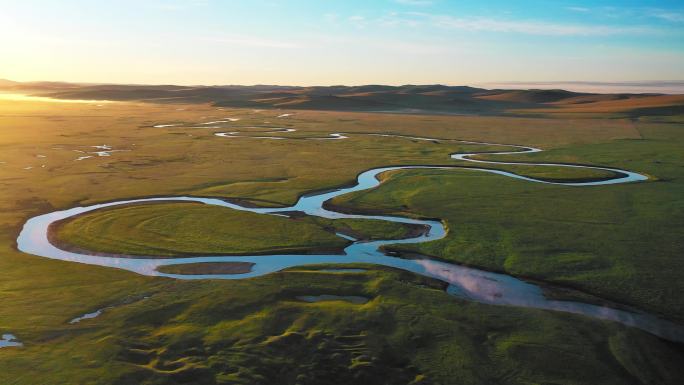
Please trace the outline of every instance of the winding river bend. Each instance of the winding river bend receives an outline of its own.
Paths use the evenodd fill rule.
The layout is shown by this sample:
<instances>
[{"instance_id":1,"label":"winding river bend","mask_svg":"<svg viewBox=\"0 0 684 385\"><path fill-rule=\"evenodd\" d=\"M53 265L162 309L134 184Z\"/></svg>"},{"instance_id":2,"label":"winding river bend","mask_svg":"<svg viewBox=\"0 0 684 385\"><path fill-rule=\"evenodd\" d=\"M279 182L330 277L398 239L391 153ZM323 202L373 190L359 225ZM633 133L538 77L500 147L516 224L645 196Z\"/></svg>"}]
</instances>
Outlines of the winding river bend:
<instances>
[{"instance_id":1,"label":"winding river bend","mask_svg":"<svg viewBox=\"0 0 684 385\"><path fill-rule=\"evenodd\" d=\"M410 259L394 257L381 252L382 245L428 242L446 237L446 228L440 221L416 219L397 216L351 214L325 209L324 203L333 198L350 193L375 188L380 184L378 175L387 171L415 169L453 169L459 166L428 166L412 165L374 168L360 173L354 186L302 196L293 206L278 208L254 208L219 199L188 196L159 197L125 200L72 208L36 216L26 222L17 240L19 251L48 258L128 270L142 275L167 277L179 279L242 279L260 276L294 267L318 264L352 264L356 263L380 265L404 270L443 281L448 283L447 293L461 298L488 304L525 307L573 313L616 322L641 329L668 340L684 342L684 327L648 314L578 302L546 299L540 287L508 275L490 272L430 259L425 257ZM283 215L287 212L298 211L309 215L332 219L342 218L371 219L426 226L429 231L413 237L399 240L380 240L364 242L339 234L352 242L342 254L296 255L280 255L208 256L156 259L146 258L97 256L59 249L48 240L48 229L52 223L84 213L110 207L161 201L195 202L266 215ZM477 163L567 167L605 170L613 173L615 177L606 180L568 183L531 178L500 170L470 167L466 169L496 174L532 182L573 186L592 186L643 181L649 179L644 175L620 169L569 164L496 162L472 158L480 153L459 153L450 155L452 159ZM253 264L251 271L243 274L215 274L189 275L164 273L157 269L162 266L217 262L244 262ZM237 140L255 138L284 140L289 138L272 134L295 132L293 128L278 128L258 127L258 136L249 136L238 131L218 132L215 136ZM448 140L459 143L513 147L515 151L487 152L488 155L529 153L543 151L533 147L466 141ZM345 133L333 133L324 137L298 138L298 140L340 140L348 138ZM443 139L384 134L354 134L402 138L414 140L439 141ZM202 128L223 128L220 124L232 121L227 119L211 122L217 126L206 125Z\"/></svg>"}]
</instances>

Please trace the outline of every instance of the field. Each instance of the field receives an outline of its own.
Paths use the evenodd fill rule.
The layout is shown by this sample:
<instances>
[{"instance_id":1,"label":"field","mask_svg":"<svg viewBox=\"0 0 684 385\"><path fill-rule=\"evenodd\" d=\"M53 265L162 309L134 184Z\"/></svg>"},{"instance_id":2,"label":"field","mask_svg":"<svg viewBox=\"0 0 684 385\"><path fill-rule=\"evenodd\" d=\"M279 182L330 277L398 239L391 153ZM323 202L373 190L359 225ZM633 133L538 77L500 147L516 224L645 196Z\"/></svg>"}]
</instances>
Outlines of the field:
<instances>
[{"instance_id":1,"label":"field","mask_svg":"<svg viewBox=\"0 0 684 385\"><path fill-rule=\"evenodd\" d=\"M564 186L541 186L470 171L405 172L395 176L377 190L344 197L332 203L347 208L413 213L444 218L452 229L444 240L413 246L395 247L396 251L415 252L546 282L555 282L657 313L668 318L684 322L684 305L676 293L684 292L684 285L679 278L684 268L684 263L679 256L684 248L684 204L680 197L684 192L681 176L684 154L678 150L684 147L680 127L637 124L641 138L561 148L534 155L507 157L511 160L578 162L607 165L643 172L656 178L655 182L578 189Z\"/></svg>"},{"instance_id":2,"label":"field","mask_svg":"<svg viewBox=\"0 0 684 385\"><path fill-rule=\"evenodd\" d=\"M13 333L25 346L0 349L0 384L274 384L371 383L400 384L677 384L684 374L684 347L633 328L566 313L479 304L448 296L442 282L376 266L342 266L365 270L343 273L324 270L332 266L297 268L254 279L185 281L148 277L114 269L50 260L17 252L16 238L24 222L35 215L81 205L138 197L191 195L224 198L271 208L293 204L301 194L347 185L362 171L383 165L459 165L448 157L453 152L496 151L502 147L369 136L361 133L386 133L536 146L548 151L527 155L479 156L483 159L566 162L623 168L652 176L649 182L582 188L531 183L472 170L414 170L387 174L380 188L339 198L331 203L346 210L444 219L449 231L445 240L390 248L401 253L417 253L579 290L583 294L650 312L684 324L682 269L684 221L684 136L677 116L635 118L616 110L551 112L521 111L519 116L472 116L416 115L296 110L292 116L277 118L290 110L254 110L198 104L121 102L61 103L0 100L0 334ZM348 242L332 234L338 232L362 239L401 238L420 229L379 222L270 217L186 203L125 206L89 213L59 225L51 236L61 245L100 253L158 256L284 252L340 251ZM194 124L228 117L241 119L233 125L297 128L291 137L300 138L345 132L350 139L323 141L215 137L215 129ZM590 170L509 165L498 168L549 180L603 179L612 174ZM321 295L367 297L367 303L354 303L340 298L308 303L299 297ZM104 308L101 316L73 324L70 319ZM184 122L183 127L153 127ZM97 155L105 145L109 156Z\"/></svg>"}]
</instances>

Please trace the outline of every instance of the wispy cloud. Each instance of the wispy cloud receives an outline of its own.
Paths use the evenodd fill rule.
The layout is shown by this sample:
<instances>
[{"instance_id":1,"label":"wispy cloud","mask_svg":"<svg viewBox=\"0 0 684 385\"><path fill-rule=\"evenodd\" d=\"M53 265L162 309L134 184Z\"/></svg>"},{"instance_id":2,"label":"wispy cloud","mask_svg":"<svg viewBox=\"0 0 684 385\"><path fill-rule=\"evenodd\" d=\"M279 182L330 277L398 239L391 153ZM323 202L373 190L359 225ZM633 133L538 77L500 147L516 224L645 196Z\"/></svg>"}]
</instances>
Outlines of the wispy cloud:
<instances>
[{"instance_id":1,"label":"wispy cloud","mask_svg":"<svg viewBox=\"0 0 684 385\"><path fill-rule=\"evenodd\" d=\"M649 26L620 26L589 24L573 24L528 20L515 20L484 17L458 17L447 15L413 12L398 14L392 14L378 19L378 23L387 26L406 26L413 27L425 25L445 29L453 29L482 32L515 33L533 35L560 36L598 36L621 35L652 34L659 31Z\"/></svg>"},{"instance_id":2,"label":"wispy cloud","mask_svg":"<svg viewBox=\"0 0 684 385\"><path fill-rule=\"evenodd\" d=\"M340 18L341 17L337 14L333 13L326 13L323 15L323 19L326 23L331 24L337 24Z\"/></svg>"},{"instance_id":3,"label":"wispy cloud","mask_svg":"<svg viewBox=\"0 0 684 385\"><path fill-rule=\"evenodd\" d=\"M653 9L648 12L649 16L671 22L675 22L679 23L684 22L684 12L670 11L658 9Z\"/></svg>"},{"instance_id":4,"label":"wispy cloud","mask_svg":"<svg viewBox=\"0 0 684 385\"><path fill-rule=\"evenodd\" d=\"M300 47L300 45L294 42L249 36L237 35L229 35L223 36L213 37L205 39L207 41L224 44L250 47L273 48L287 49Z\"/></svg>"},{"instance_id":5,"label":"wispy cloud","mask_svg":"<svg viewBox=\"0 0 684 385\"><path fill-rule=\"evenodd\" d=\"M427 0L393 0L397 3L405 5L418 6L424 6L433 4L433 1Z\"/></svg>"},{"instance_id":6,"label":"wispy cloud","mask_svg":"<svg viewBox=\"0 0 684 385\"><path fill-rule=\"evenodd\" d=\"M474 49L466 43L460 42L456 43L452 42L405 40L369 37L364 39L359 39L352 35L338 36L340 35L321 35L310 38L305 44L307 48L316 47L325 47L328 49L343 50L351 46L368 50L374 53L386 52L388 53L410 55L441 55L459 50L472 52Z\"/></svg>"},{"instance_id":7,"label":"wispy cloud","mask_svg":"<svg viewBox=\"0 0 684 385\"><path fill-rule=\"evenodd\" d=\"M643 7L614 7L608 6L593 8L574 6L565 7L566 10L581 13L591 13L601 17L615 19L639 19L650 18L658 19L669 22L678 23L684 22L684 10L678 9L667 9Z\"/></svg>"},{"instance_id":8,"label":"wispy cloud","mask_svg":"<svg viewBox=\"0 0 684 385\"><path fill-rule=\"evenodd\" d=\"M396 12L391 12L387 14L376 19L375 22L379 25L389 27L394 27L398 26L403 27L417 27L421 25L425 24L425 20L421 17L415 17L418 16L423 16L427 14L413 12L409 13L405 13L401 14Z\"/></svg>"},{"instance_id":9,"label":"wispy cloud","mask_svg":"<svg viewBox=\"0 0 684 385\"><path fill-rule=\"evenodd\" d=\"M161 10L168 11L183 11L194 7L205 6L209 5L207 0L173 0L171 1L162 1L151 3L151 7Z\"/></svg>"},{"instance_id":10,"label":"wispy cloud","mask_svg":"<svg viewBox=\"0 0 684 385\"><path fill-rule=\"evenodd\" d=\"M346 19L350 22L357 28L363 29L364 28L368 25L368 21L365 16L358 15L354 15L349 17Z\"/></svg>"}]
</instances>

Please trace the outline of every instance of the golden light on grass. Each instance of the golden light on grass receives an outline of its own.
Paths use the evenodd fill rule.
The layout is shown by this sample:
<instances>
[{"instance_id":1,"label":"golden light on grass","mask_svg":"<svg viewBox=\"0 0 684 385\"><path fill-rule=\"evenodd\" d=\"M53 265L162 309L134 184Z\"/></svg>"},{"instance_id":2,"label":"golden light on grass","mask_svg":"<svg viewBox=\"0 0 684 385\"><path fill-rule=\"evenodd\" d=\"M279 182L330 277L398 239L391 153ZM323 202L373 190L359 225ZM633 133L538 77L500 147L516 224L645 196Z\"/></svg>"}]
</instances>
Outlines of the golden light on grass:
<instances>
[{"instance_id":1,"label":"golden light on grass","mask_svg":"<svg viewBox=\"0 0 684 385\"><path fill-rule=\"evenodd\" d=\"M27 95L28 94L14 93L0 93L0 100L15 101L39 102L62 103L97 103L99 104L116 103L115 101L105 100L92 100L70 99L59 99L47 97Z\"/></svg>"}]
</instances>

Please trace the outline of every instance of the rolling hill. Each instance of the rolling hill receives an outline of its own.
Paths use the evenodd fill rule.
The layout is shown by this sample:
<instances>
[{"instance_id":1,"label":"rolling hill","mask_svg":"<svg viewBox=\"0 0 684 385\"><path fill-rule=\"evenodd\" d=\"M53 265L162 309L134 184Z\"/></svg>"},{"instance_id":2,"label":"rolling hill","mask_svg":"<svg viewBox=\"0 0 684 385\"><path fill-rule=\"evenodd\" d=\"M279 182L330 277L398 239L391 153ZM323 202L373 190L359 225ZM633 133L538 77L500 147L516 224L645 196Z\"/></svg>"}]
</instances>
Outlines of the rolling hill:
<instances>
[{"instance_id":1,"label":"rolling hill","mask_svg":"<svg viewBox=\"0 0 684 385\"><path fill-rule=\"evenodd\" d=\"M26 93L31 95L65 99L132 101L142 101L162 103L211 103L217 106L268 109L336 110L345 111L486 115L568 113L615 113L621 116L642 116L655 114L676 115L684 114L684 95L640 94L611 94L583 93L557 89L530 89L522 90L500 89L491 90L466 86L422 85L389 86L383 85L342 86L318 86L306 87L265 85L245 86L233 85L211 86L84 84L53 82L35 82L23 83L0 79L0 91Z\"/></svg>"}]
</instances>

